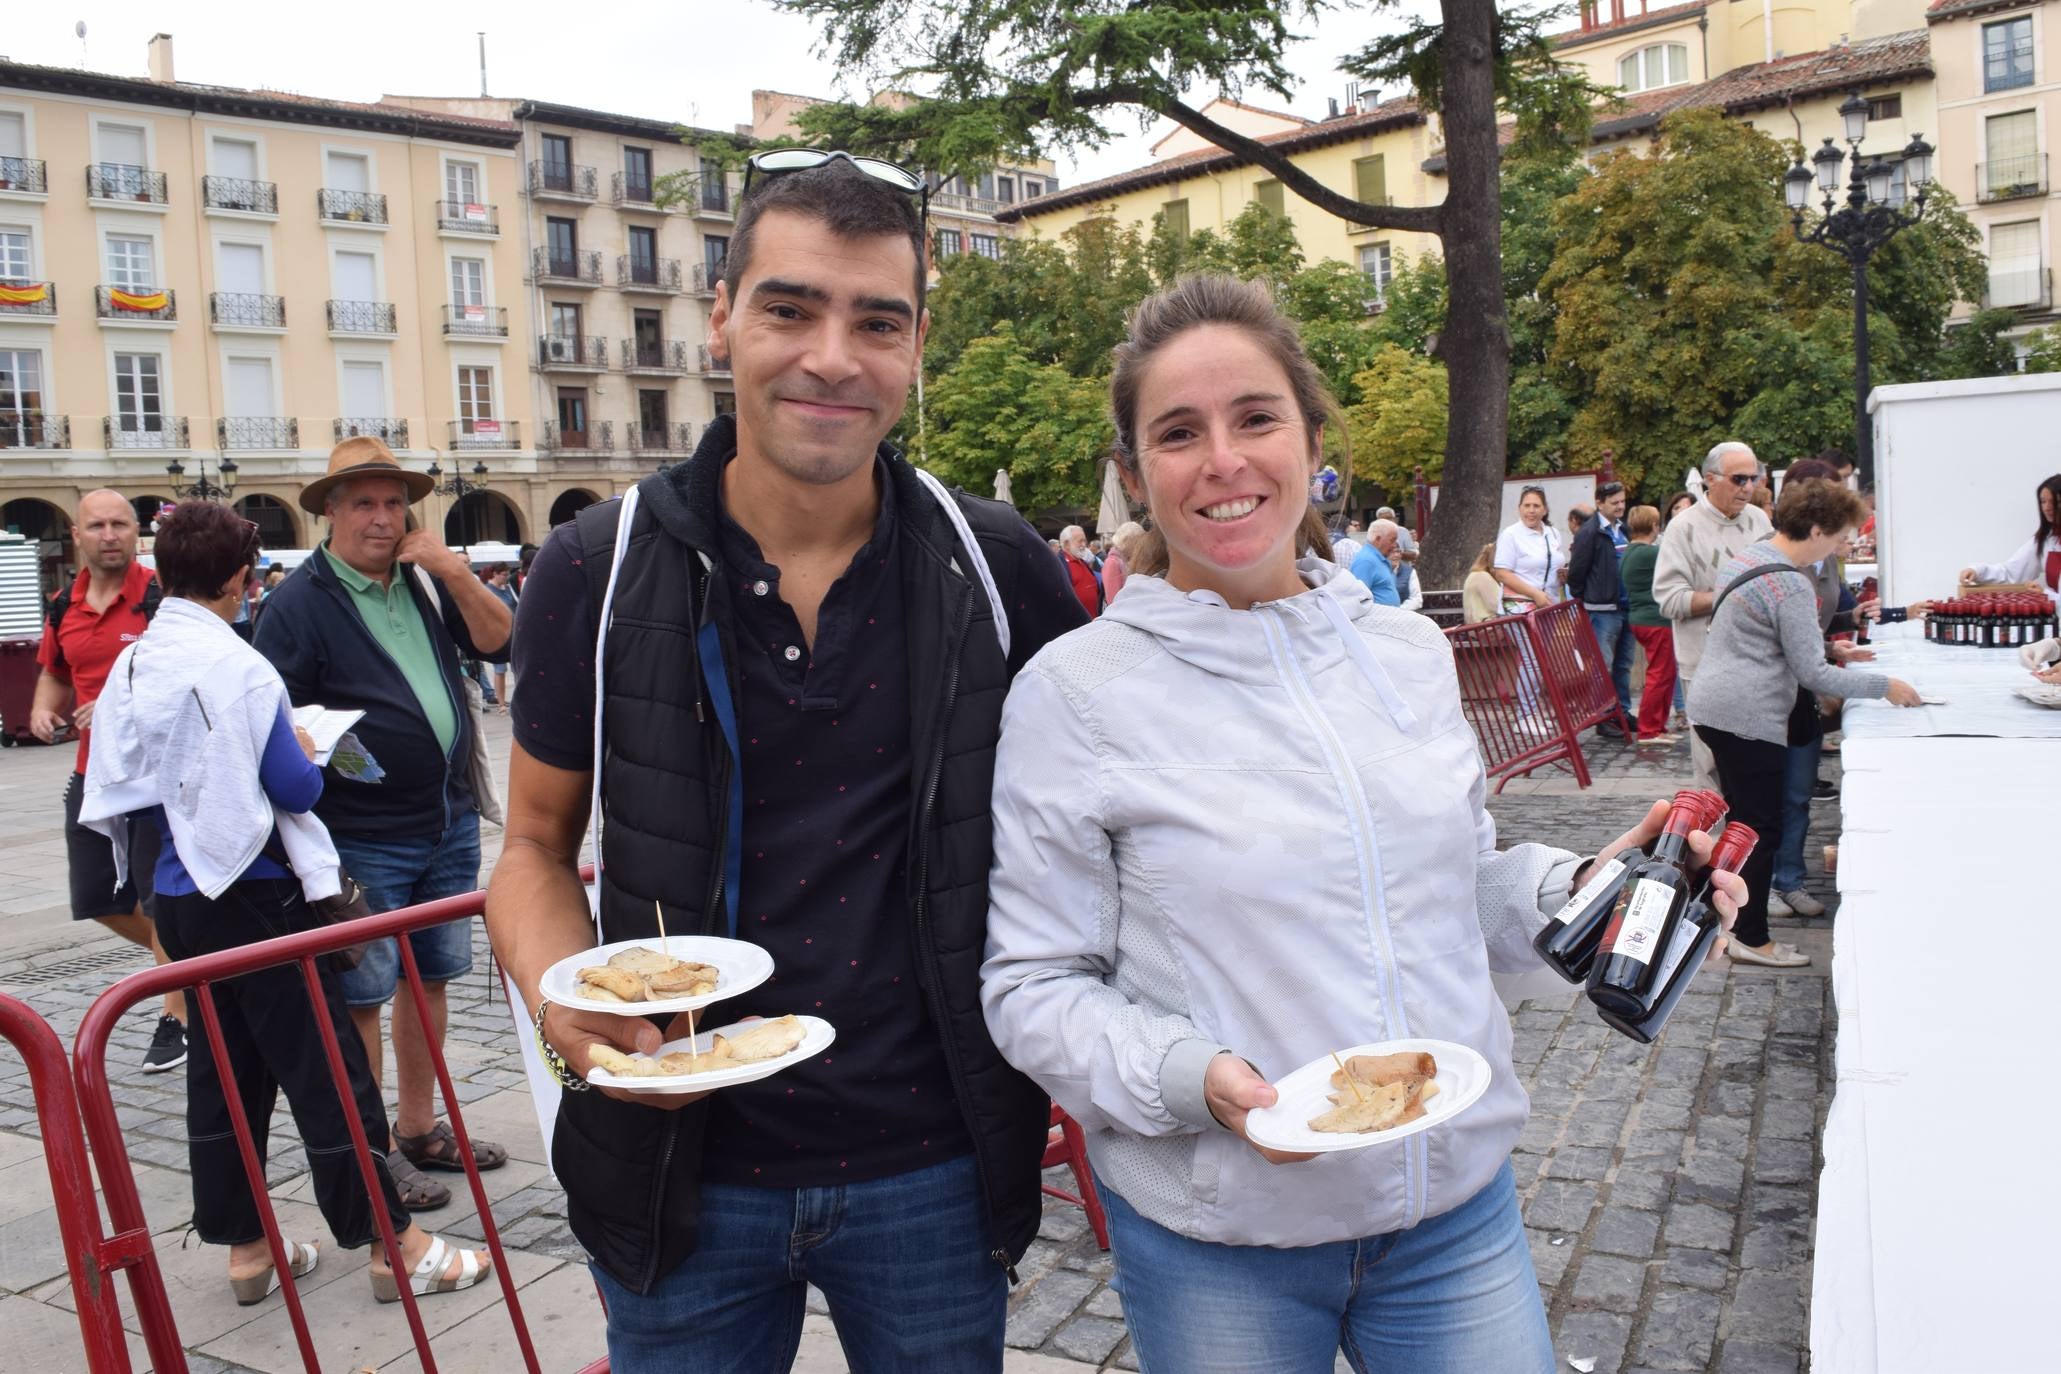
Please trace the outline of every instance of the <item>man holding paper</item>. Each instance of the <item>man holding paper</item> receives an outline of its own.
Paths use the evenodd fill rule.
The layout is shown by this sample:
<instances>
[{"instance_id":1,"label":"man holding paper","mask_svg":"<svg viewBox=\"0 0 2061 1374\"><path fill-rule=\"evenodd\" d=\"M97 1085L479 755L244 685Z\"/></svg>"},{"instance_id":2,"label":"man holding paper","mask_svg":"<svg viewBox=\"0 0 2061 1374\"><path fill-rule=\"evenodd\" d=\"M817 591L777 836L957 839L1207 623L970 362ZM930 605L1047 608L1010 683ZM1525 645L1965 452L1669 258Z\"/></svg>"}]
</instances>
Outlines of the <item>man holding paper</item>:
<instances>
[{"instance_id":1,"label":"man holding paper","mask_svg":"<svg viewBox=\"0 0 2061 1374\"><path fill-rule=\"evenodd\" d=\"M498 805L474 771L475 730L459 669L464 658L505 663L512 622L507 607L473 576L465 559L408 521L409 507L431 489L428 475L402 469L383 441L357 436L335 446L326 474L299 493L303 509L329 518L330 537L269 599L254 644L277 667L295 704L363 713L333 747L317 812L331 833L346 869L363 885L373 909L384 911L466 892L478 885L480 817L499 821ZM422 1170L463 1171L449 1126L434 1115L434 1072L408 988L399 986L397 950L390 939L374 943L343 979L344 994L377 1081L381 1063L380 1008L394 1000L393 1031L399 1098L389 1165L411 1210L442 1206L451 1194ZM440 1040L446 1017L445 983L471 970L471 923L456 921L410 935L431 1022ZM474 1154L482 1169L506 1163L506 1150L474 1137Z\"/></svg>"}]
</instances>

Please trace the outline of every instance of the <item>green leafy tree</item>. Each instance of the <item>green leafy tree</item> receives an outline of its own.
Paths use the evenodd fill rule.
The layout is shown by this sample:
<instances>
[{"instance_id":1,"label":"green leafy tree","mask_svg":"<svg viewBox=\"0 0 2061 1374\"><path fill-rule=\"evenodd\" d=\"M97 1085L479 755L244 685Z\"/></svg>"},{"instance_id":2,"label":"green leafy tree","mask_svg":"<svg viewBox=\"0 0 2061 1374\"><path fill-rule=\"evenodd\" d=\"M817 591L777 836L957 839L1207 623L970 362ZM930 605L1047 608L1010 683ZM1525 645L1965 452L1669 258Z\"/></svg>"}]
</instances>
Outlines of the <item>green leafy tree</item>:
<instances>
[{"instance_id":1,"label":"green leafy tree","mask_svg":"<svg viewBox=\"0 0 2061 1374\"><path fill-rule=\"evenodd\" d=\"M1419 466L1435 481L1442 475L1448 429L1449 389L1446 366L1440 362L1389 343L1381 346L1355 381L1361 400L1345 410L1355 481L1376 483L1391 494L1408 491Z\"/></svg>"},{"instance_id":2,"label":"green leafy tree","mask_svg":"<svg viewBox=\"0 0 2061 1374\"><path fill-rule=\"evenodd\" d=\"M1977 311L1969 320L1947 332L1940 374L1944 379L2006 375L2018 370L2016 351L2007 332L2017 325L2016 312L2006 309ZM2026 337L2034 352L2026 359L2026 371L2061 371L2061 340L2056 339L2050 326Z\"/></svg>"},{"instance_id":3,"label":"green leafy tree","mask_svg":"<svg viewBox=\"0 0 2061 1374\"><path fill-rule=\"evenodd\" d=\"M1283 284L1303 269L1304 255L1292 222L1256 203L1248 205L1220 234L1210 229L1178 234L1166 224L1164 214L1156 214L1147 256L1159 286L1171 285L1183 273L1218 272L1249 280L1265 280L1279 295Z\"/></svg>"},{"instance_id":4,"label":"green leafy tree","mask_svg":"<svg viewBox=\"0 0 2061 1374\"><path fill-rule=\"evenodd\" d=\"M916 454L920 463L946 481L980 493L991 489L997 468L1009 471L1015 505L1026 511L1089 505L1096 499L1100 459L1108 454L1113 438L1105 384L1091 378L1076 378L1059 365L1034 358L1022 347L1011 324L1005 321L990 335L973 341L963 350L955 366L927 387L925 422Z\"/></svg>"}]
</instances>

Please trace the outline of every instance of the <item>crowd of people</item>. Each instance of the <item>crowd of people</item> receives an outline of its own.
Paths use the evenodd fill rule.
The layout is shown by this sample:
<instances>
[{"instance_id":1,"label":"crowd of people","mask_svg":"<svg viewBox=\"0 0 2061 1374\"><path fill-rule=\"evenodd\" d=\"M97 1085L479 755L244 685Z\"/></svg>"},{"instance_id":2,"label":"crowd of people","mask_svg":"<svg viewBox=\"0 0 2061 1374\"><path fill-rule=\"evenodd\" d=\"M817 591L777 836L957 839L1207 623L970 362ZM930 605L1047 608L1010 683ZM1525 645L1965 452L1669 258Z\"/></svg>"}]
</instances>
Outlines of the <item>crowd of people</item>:
<instances>
[{"instance_id":1,"label":"crowd of people","mask_svg":"<svg viewBox=\"0 0 2061 1374\"><path fill-rule=\"evenodd\" d=\"M710 322L710 347L736 377L738 410L710 425L695 455L551 531L519 583L505 567L483 577L410 517L429 484L373 439L344 440L300 503L327 522L323 546L252 605L257 531L220 504L184 502L158 522L155 579L137 568L135 517L117 492L81 505L82 573L46 638L36 733L83 730L67 806L75 911L175 959L320 925L349 892L385 911L475 889L482 818L505 826L485 923L560 1099L551 1159L606 1306L611 1367L633 1374L707 1358L747 1372L790 1366L813 1283L855 1370L999 1370L1009 1280L1040 1224L1039 1166L1055 1101L1086 1128L1137 1358L1146 1371L1449 1368L1545 1374L1555 1363L1507 1158L1528 1113L1492 975L1538 968L1532 939L1602 859L1651 842L1668 814L1657 802L1597 855L1499 842L1447 640L1425 615L1416 541L1390 508L1333 532L1310 502L1336 405L1263 285L1190 276L1138 306L1110 377L1118 473L1145 521L1045 540L1006 503L947 490L890 446L928 330L920 179L881 160L789 149L753 158ZM1638 743L1690 736L1697 774L1774 844L1712 885L1735 960L1781 967L1806 959L1767 933L1774 902L1808 913L1801 861L1825 698L1916 697L1841 643L1840 553L1867 513L1833 467L1792 466L1769 516L1770 474L1746 444L1720 443L1663 513L1608 481L1560 524L1535 486L1461 588L1470 622L1577 601ZM226 1117L230 1072L256 1124L285 1092L336 1244L370 1244L381 1207L403 1240L399 1273L374 1254L375 1297L457 1291L487 1277L488 1257L422 1229L461 1161L429 1071L451 981L473 968L469 921L411 934L421 1005L390 940L324 965L317 1004L289 968L223 985L225 1065L184 1035L197 1231L222 1247L239 1302L277 1286ZM775 977L723 1004L726 1017L819 1014L840 1028L835 1053L714 1093L630 1093L587 1083L597 1050L653 1053L690 1023L576 1009L542 994L543 971L600 943L654 937L666 930L752 941L773 957ZM1436 1131L1314 1163L1252 1142L1246 1125L1288 1071L1355 1043L1409 1036L1461 1042L1491 1066L1486 1097ZM317 1049L322 1017L337 1031L380 1188L368 1198ZM485 761L481 686L514 718L505 810ZM291 707L364 712L323 763ZM2040 549L2050 542L2060 483L2041 497ZM1526 660L1516 690L1537 711L1539 664ZM391 1117L379 1085L390 1044L397 1092ZM478 1168L505 1163L503 1147L473 1138ZM578 871L589 841L600 864L591 897ZM297 1238L287 1261L300 1274L320 1252Z\"/></svg>"}]
</instances>

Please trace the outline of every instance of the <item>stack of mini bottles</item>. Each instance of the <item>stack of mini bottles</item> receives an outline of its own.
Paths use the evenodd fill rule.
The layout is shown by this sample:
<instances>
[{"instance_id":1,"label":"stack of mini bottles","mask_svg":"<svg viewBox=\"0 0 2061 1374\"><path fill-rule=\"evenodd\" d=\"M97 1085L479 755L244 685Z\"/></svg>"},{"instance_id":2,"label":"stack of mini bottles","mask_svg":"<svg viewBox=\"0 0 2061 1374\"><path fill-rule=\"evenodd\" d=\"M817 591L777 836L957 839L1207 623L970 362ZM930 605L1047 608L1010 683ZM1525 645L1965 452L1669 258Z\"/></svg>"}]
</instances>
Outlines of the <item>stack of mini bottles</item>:
<instances>
[{"instance_id":1,"label":"stack of mini bottles","mask_svg":"<svg viewBox=\"0 0 2061 1374\"><path fill-rule=\"evenodd\" d=\"M1722 922L1711 900L1708 879L1698 888L1689 875L1688 835L1694 830L1713 831L1723 823L1727 808L1721 797L1709 791L1685 790L1675 794L1663 831L1647 854L1631 851L1606 859L1535 940L1535 947L1548 965L1570 982L1585 984L1602 1020L1635 1040L1648 1044L1657 1036L1721 932ZM1759 839L1752 829L1736 822L1722 827L1713 851L1709 871L1739 872Z\"/></svg>"},{"instance_id":2,"label":"stack of mini bottles","mask_svg":"<svg viewBox=\"0 0 2061 1374\"><path fill-rule=\"evenodd\" d=\"M2054 602L2040 593L2008 593L1959 596L1935 603L1927 617L1925 635L1929 641L1960 646L2008 648L2022 647L2056 635L2056 614Z\"/></svg>"}]
</instances>

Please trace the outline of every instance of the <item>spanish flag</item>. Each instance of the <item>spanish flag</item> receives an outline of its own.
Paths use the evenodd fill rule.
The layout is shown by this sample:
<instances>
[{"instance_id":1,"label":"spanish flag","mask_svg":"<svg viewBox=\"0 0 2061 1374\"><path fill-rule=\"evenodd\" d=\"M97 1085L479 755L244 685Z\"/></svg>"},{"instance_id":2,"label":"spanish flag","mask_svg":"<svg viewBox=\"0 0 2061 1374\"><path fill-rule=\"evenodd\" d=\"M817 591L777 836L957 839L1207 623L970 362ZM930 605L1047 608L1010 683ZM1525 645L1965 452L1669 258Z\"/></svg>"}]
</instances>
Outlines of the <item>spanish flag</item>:
<instances>
[{"instance_id":1,"label":"spanish flag","mask_svg":"<svg viewBox=\"0 0 2061 1374\"><path fill-rule=\"evenodd\" d=\"M0 305L29 305L39 303L49 296L49 285L46 281L20 286L11 286L0 282Z\"/></svg>"},{"instance_id":2,"label":"spanish flag","mask_svg":"<svg viewBox=\"0 0 2061 1374\"><path fill-rule=\"evenodd\" d=\"M110 288L110 297L113 304L122 309L139 312L152 312L164 309L169 302L168 292L161 290L148 294L134 294L118 288Z\"/></svg>"}]
</instances>

